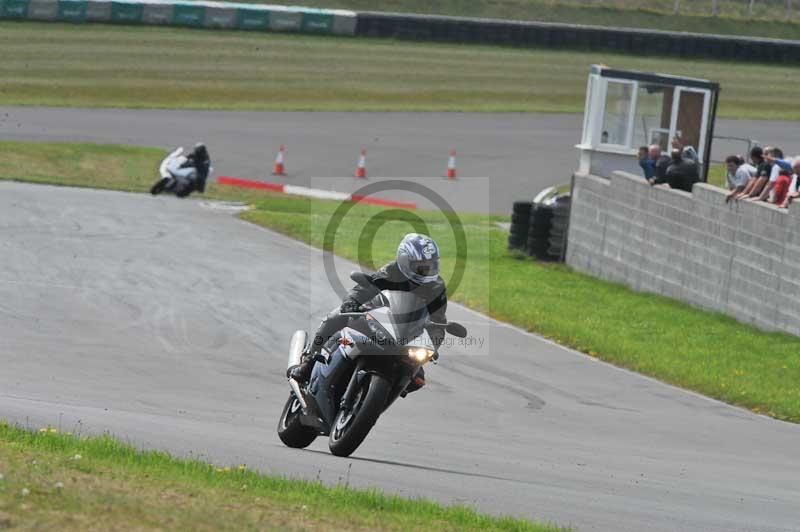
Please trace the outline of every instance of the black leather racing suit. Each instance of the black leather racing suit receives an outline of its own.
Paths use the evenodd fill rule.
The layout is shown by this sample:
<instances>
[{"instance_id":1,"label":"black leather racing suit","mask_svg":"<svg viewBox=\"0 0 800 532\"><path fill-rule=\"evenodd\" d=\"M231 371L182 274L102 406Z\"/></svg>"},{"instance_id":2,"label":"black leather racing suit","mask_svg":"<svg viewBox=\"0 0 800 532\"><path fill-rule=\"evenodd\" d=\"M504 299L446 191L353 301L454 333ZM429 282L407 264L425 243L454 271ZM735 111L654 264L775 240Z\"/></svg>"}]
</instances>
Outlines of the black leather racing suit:
<instances>
[{"instance_id":1,"label":"black leather racing suit","mask_svg":"<svg viewBox=\"0 0 800 532\"><path fill-rule=\"evenodd\" d=\"M367 303L382 290L403 291L413 292L426 302L431 321L438 323L446 323L446 311L447 305L446 286L444 281L440 276L433 282L420 285L409 280L400 270L397 263L393 261L384 266L378 271L371 275L373 286L366 286L358 285L351 290L341 307L334 309L321 323L315 335L312 348L312 353L316 354L331 336L346 326L349 318L340 316L341 311L358 311L358 307ZM429 327L428 331L435 345L440 346L444 338L444 329L437 327Z\"/></svg>"},{"instance_id":2,"label":"black leather racing suit","mask_svg":"<svg viewBox=\"0 0 800 532\"><path fill-rule=\"evenodd\" d=\"M194 153L187 155L187 159L180 167L181 169L186 168L194 168L195 172L191 180L178 180L175 192L177 196L182 197L188 196L191 192L196 191L204 193L206 183L210 170L210 158L206 155L199 156Z\"/></svg>"}]
</instances>

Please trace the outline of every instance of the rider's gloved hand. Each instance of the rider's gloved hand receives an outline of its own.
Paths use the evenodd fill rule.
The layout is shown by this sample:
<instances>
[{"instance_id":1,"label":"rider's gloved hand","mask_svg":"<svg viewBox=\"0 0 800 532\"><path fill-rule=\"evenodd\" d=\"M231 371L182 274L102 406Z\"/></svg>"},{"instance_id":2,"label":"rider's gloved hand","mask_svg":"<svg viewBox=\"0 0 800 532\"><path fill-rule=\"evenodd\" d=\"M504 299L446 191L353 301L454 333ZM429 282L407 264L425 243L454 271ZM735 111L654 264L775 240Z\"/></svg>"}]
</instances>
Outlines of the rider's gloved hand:
<instances>
[{"instance_id":1,"label":"rider's gloved hand","mask_svg":"<svg viewBox=\"0 0 800 532\"><path fill-rule=\"evenodd\" d=\"M361 305L357 301L347 298L349 299L345 299L341 306L340 311L341 313L345 313L360 312L361 310Z\"/></svg>"}]
</instances>

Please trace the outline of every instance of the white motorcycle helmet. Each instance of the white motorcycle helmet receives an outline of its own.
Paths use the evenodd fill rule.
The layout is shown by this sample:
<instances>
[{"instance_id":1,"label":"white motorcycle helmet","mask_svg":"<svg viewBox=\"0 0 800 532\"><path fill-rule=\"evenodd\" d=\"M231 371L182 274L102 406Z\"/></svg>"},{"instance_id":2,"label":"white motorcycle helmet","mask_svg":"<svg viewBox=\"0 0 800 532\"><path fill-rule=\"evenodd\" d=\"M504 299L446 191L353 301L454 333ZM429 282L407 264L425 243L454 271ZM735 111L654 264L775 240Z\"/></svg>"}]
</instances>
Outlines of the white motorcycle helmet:
<instances>
[{"instance_id":1,"label":"white motorcycle helmet","mask_svg":"<svg viewBox=\"0 0 800 532\"><path fill-rule=\"evenodd\" d=\"M403 238L398 247L396 262L404 276L413 282L420 285L436 281L439 275L439 249L434 240L424 234L410 233Z\"/></svg>"}]
</instances>

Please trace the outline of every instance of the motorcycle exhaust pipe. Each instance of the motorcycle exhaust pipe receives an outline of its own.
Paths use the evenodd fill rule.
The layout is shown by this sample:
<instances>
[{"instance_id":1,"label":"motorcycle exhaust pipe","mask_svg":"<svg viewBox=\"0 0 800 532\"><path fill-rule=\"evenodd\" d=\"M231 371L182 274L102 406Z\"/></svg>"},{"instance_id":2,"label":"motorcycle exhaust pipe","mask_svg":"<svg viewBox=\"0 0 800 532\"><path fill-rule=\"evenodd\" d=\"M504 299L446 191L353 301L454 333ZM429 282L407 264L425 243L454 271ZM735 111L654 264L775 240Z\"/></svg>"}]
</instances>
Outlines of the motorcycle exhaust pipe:
<instances>
[{"instance_id":1,"label":"motorcycle exhaust pipe","mask_svg":"<svg viewBox=\"0 0 800 532\"><path fill-rule=\"evenodd\" d=\"M299 385L294 379L288 379L289 383L291 389L298 401L304 413L308 412L308 406L305 400Z\"/></svg>"},{"instance_id":2,"label":"motorcycle exhaust pipe","mask_svg":"<svg viewBox=\"0 0 800 532\"><path fill-rule=\"evenodd\" d=\"M290 342L288 361L287 369L293 366L295 366L301 363L302 355L307 343L307 333L303 330L297 330L293 335Z\"/></svg>"},{"instance_id":3,"label":"motorcycle exhaust pipe","mask_svg":"<svg viewBox=\"0 0 800 532\"><path fill-rule=\"evenodd\" d=\"M288 361L287 369L300 364L303 352L306 346L307 338L307 333L303 330L297 330L293 335L290 342ZM290 387L301 406L304 412L307 411L308 407L298 383L293 379L289 377L288 382Z\"/></svg>"}]
</instances>

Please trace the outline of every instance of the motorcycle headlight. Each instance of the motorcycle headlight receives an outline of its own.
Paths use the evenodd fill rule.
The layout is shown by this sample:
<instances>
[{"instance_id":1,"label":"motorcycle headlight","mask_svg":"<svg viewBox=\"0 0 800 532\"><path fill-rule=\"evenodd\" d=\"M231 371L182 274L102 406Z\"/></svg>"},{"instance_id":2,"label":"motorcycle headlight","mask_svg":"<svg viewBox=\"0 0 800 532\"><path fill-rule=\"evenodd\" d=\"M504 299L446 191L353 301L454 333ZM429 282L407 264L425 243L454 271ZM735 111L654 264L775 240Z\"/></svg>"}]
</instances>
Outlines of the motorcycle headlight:
<instances>
[{"instance_id":1,"label":"motorcycle headlight","mask_svg":"<svg viewBox=\"0 0 800 532\"><path fill-rule=\"evenodd\" d=\"M430 349L422 348L410 348L408 351L408 356L419 363L427 362L426 361L433 357L434 351Z\"/></svg>"}]
</instances>

